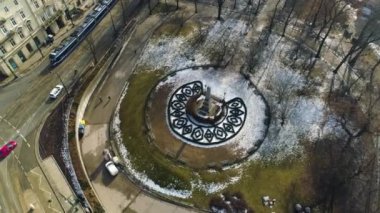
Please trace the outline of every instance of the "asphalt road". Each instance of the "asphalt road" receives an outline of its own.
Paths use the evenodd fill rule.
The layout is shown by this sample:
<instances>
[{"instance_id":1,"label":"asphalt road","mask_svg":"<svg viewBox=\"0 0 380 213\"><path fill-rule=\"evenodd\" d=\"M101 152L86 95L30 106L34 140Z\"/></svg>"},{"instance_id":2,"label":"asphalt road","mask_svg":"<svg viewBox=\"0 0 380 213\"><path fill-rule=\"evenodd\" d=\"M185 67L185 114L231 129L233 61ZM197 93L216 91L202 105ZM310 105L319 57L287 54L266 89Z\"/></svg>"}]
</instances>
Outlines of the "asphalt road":
<instances>
[{"instance_id":1,"label":"asphalt road","mask_svg":"<svg viewBox=\"0 0 380 213\"><path fill-rule=\"evenodd\" d=\"M49 70L49 62L47 58L37 68L21 78L17 79L9 85L0 89L0 145L5 144L8 140L13 139L18 140L18 146L12 155L0 162L0 212L25 212L25 208L28 208L29 204L24 202L23 193L25 190L38 188L38 186L32 186L26 175L30 170L38 166L35 154L35 130L41 123L46 115L50 113L62 98L63 96L53 102L48 102L48 95L50 91L55 85L60 83L58 75L62 78L65 85L70 88L77 77L73 70L78 69L78 75L84 70L82 69L92 63L92 55L85 40L64 62L53 70ZM110 15L108 14L90 35L95 44L97 57L100 58L110 46L113 40L114 29L111 23ZM121 26L122 20L119 3L112 10L113 18L117 26Z\"/></svg>"}]
</instances>

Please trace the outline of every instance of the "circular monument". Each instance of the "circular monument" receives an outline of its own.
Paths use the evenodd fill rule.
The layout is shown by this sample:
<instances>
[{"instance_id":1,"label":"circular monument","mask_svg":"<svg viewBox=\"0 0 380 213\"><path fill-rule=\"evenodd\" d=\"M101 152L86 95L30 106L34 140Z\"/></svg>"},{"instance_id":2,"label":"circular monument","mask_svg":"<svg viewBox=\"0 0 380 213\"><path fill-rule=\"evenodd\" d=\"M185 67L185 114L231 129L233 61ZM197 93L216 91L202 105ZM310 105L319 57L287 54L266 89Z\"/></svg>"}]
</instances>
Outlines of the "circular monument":
<instances>
[{"instance_id":1,"label":"circular monument","mask_svg":"<svg viewBox=\"0 0 380 213\"><path fill-rule=\"evenodd\" d=\"M167 115L169 127L175 135L185 142L190 144L207 147L226 142L237 134L243 126L246 118L246 112L247 110L243 100L240 98L236 98L227 101L222 97L218 97L211 94L211 87L205 87L201 81L194 81L181 86L174 92L169 101L167 109L168 109Z\"/></svg>"},{"instance_id":2,"label":"circular monument","mask_svg":"<svg viewBox=\"0 0 380 213\"><path fill-rule=\"evenodd\" d=\"M150 134L151 141L167 156L186 165L197 168L209 168L215 166L220 167L233 164L241 161L257 150L265 138L269 122L268 108L264 98L252 83L237 73L211 69L201 69L197 70L189 69L175 72L160 81L151 93L146 107L147 123Z\"/></svg>"}]
</instances>

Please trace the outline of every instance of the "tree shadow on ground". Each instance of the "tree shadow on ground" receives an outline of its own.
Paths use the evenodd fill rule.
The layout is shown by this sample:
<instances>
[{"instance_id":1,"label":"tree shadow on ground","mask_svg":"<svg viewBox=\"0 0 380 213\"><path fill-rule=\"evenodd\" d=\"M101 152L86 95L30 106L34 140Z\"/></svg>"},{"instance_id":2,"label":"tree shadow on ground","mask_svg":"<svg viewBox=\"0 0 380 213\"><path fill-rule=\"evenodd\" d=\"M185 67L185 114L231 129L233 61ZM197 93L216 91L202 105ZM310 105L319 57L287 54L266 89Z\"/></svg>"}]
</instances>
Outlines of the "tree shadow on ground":
<instances>
[{"instance_id":1,"label":"tree shadow on ground","mask_svg":"<svg viewBox=\"0 0 380 213\"><path fill-rule=\"evenodd\" d=\"M103 170L105 170L105 163L106 163L104 159L103 159L98 166L90 175L90 177L89 175L91 181L95 180L102 171Z\"/></svg>"}]
</instances>

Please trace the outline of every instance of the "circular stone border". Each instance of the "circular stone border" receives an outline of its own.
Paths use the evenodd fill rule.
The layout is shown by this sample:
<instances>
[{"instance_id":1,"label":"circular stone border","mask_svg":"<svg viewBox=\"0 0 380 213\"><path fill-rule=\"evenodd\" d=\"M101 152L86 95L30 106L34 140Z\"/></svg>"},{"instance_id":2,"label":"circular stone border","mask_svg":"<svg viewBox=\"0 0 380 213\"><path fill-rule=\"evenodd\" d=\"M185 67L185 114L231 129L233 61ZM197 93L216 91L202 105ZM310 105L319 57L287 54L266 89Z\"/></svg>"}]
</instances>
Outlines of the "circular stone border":
<instances>
[{"instance_id":1,"label":"circular stone border","mask_svg":"<svg viewBox=\"0 0 380 213\"><path fill-rule=\"evenodd\" d=\"M235 98L223 103L226 113L220 121L213 125L205 124L195 121L186 111L187 102L193 97L202 94L204 91L203 83L200 81L192 81L194 82L187 83L181 86L174 92L169 100L167 110L167 121L172 133L181 138L184 142L198 145L206 147L224 143L238 134L244 125L247 114L247 110L246 106L241 98Z\"/></svg>"},{"instance_id":2,"label":"circular stone border","mask_svg":"<svg viewBox=\"0 0 380 213\"><path fill-rule=\"evenodd\" d=\"M155 128L151 120L151 116L148 112L153 108L154 104L153 100L157 91L161 86L162 82L174 77L183 71L189 70L207 72L211 69L212 70L223 73L222 67L214 65L201 65L195 66L187 67L169 72L160 78L150 89L149 94L145 102L145 114L144 118L145 122L147 141L153 144L169 159L173 160L173 163L181 166L186 165L192 168L192 166L187 163L186 159L180 159L169 150L168 152L167 148L172 149L172 144L168 147L162 147L162 144L155 142L161 140L155 133ZM239 153L240 157L233 159L219 161L219 163L214 162L210 162L195 168L200 169L206 169L225 168L237 164L242 163L247 160L248 160L251 155L256 152L264 141L268 132L271 120L270 108L268 102L251 80L249 74L240 72L236 72L235 75L245 79L246 83L244 83L245 88L250 88L253 90L253 94L259 98L264 106L264 110L262 116L263 127L261 131L262 132L261 137L249 140L248 142L250 147L246 147L244 151ZM192 144L192 148L202 148L206 150L211 149L211 153L219 147L226 147L223 149L234 149L242 147L236 143L241 134L238 134L237 137L232 139L234 143L229 143L217 144L213 146L208 146L207 149L203 146ZM168 125L166 116L162 121L165 121L168 131L171 133L172 137L177 139L178 143L188 144L172 133ZM251 124L247 119L244 126L251 125ZM169 100L173 92L170 92L166 102ZM165 107L163 114L167 114L167 107ZM181 83L182 85L188 83L189 81ZM245 104L249 110L250 109L246 102ZM242 146L247 146L247 142L246 144Z\"/></svg>"}]
</instances>

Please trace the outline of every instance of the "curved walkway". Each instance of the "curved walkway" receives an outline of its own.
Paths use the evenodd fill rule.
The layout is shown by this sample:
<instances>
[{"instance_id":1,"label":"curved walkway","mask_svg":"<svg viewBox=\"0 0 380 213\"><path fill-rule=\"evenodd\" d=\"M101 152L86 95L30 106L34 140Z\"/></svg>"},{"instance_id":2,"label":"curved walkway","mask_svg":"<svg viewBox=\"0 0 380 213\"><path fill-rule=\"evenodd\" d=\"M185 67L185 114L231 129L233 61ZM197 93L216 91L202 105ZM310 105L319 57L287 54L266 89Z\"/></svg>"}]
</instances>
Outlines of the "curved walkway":
<instances>
[{"instance_id":1,"label":"curved walkway","mask_svg":"<svg viewBox=\"0 0 380 213\"><path fill-rule=\"evenodd\" d=\"M116 60L120 58L129 60L121 60L116 62L107 72L105 76L99 75L95 81L95 83L86 90L79 106L77 116L77 124L82 117L87 122L85 134L81 142L80 147L84 165L90 181L100 201L107 212L122 212L126 210L132 210L136 212L192 212L190 210L167 203L150 196L146 194L133 183L125 176L120 174L114 178L109 175L105 169L102 153L105 148L111 146L108 142L109 138L108 130L110 121L119 96L127 80L132 73L133 67L146 42L155 29L162 23L163 19L157 15L152 15L141 23L133 30L132 34L126 41L122 48L120 56L116 56Z\"/></svg>"}]
</instances>

